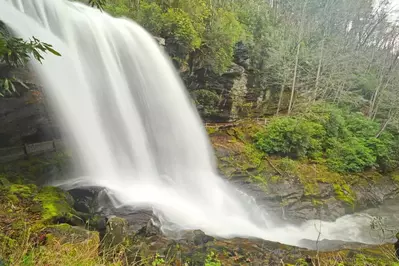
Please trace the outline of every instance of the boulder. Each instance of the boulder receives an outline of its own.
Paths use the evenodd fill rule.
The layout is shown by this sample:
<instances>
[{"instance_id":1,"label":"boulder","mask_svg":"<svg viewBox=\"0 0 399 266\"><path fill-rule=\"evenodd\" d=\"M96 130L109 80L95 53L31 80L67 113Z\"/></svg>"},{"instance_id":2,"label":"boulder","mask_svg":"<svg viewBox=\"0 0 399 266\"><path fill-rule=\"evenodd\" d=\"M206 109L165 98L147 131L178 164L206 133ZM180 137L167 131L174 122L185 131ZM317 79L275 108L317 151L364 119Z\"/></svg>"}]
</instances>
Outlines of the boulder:
<instances>
[{"instance_id":1,"label":"boulder","mask_svg":"<svg viewBox=\"0 0 399 266\"><path fill-rule=\"evenodd\" d=\"M116 247L126 242L128 235L128 225L126 220L122 218L114 216L112 217L108 217L106 223L106 228L104 236L102 236L102 249L111 249Z\"/></svg>"}]
</instances>

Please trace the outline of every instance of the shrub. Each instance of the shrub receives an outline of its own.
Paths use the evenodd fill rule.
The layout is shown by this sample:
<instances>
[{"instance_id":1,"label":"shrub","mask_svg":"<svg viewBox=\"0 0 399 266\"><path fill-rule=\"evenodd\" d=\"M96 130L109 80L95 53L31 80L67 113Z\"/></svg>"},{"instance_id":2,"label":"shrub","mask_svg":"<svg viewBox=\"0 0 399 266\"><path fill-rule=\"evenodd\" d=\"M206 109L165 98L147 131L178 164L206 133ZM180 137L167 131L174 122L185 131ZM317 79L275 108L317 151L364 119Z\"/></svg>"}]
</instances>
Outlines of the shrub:
<instances>
[{"instance_id":1,"label":"shrub","mask_svg":"<svg viewBox=\"0 0 399 266\"><path fill-rule=\"evenodd\" d=\"M266 127L264 131L256 135L256 146L263 151L270 154L276 154L293 157L305 157L314 158L321 156L322 148L322 141L325 135L325 131L322 125L301 118L286 117L282 118L277 118L271 121Z\"/></svg>"},{"instance_id":2,"label":"shrub","mask_svg":"<svg viewBox=\"0 0 399 266\"><path fill-rule=\"evenodd\" d=\"M297 165L296 166L296 162L289 158L282 158L278 163L278 168L285 172L293 173L296 169Z\"/></svg>"},{"instance_id":3,"label":"shrub","mask_svg":"<svg viewBox=\"0 0 399 266\"><path fill-rule=\"evenodd\" d=\"M341 172L360 172L366 169L374 166L378 167L382 171L388 171L393 169L398 165L399 157L396 152L399 148L399 143L393 134L387 131L377 138L377 133L380 129L379 123L372 121L361 114L357 113L351 113L344 109L340 109L331 105L318 105L312 108L312 112L306 114L301 117L282 117L273 119L265 128L264 130L256 135L256 147L266 153L292 157L299 157L311 159L321 162L326 162L330 170Z\"/></svg>"},{"instance_id":4,"label":"shrub","mask_svg":"<svg viewBox=\"0 0 399 266\"><path fill-rule=\"evenodd\" d=\"M191 93L193 99L197 107L202 114L206 116L209 116L214 114L217 113L218 109L217 109L219 101L219 96L214 92L204 89L199 89L201 90L196 90Z\"/></svg>"},{"instance_id":5,"label":"shrub","mask_svg":"<svg viewBox=\"0 0 399 266\"><path fill-rule=\"evenodd\" d=\"M374 152L372 149L368 148L365 140L360 138L350 138L346 140L341 142L336 139L333 140L333 144L334 148L327 150L327 164L331 170L338 172L360 172L376 164L376 157Z\"/></svg>"}]
</instances>

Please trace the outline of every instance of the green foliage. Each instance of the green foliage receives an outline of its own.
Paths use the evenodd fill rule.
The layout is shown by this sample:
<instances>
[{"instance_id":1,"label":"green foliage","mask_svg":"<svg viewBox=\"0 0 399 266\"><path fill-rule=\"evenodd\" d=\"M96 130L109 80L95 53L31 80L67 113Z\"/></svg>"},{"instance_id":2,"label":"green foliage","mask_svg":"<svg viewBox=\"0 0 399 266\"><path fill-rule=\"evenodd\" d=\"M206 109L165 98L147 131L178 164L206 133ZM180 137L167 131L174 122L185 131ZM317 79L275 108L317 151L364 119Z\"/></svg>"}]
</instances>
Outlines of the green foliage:
<instances>
[{"instance_id":1,"label":"green foliage","mask_svg":"<svg viewBox=\"0 0 399 266\"><path fill-rule=\"evenodd\" d=\"M314 158L319 157L322 149L322 142L321 142L325 135L325 130L321 125L305 119L292 117L284 117L282 118L275 118L266 126L265 131L258 134L256 144L257 147L267 153L272 154L277 154L285 156L300 157L307 157Z\"/></svg>"},{"instance_id":2,"label":"green foliage","mask_svg":"<svg viewBox=\"0 0 399 266\"><path fill-rule=\"evenodd\" d=\"M218 7L205 0L187 0L170 2L145 0L139 2L139 4L133 4L129 1L123 0L109 0L105 6L105 10L115 16L120 16L129 17L133 19L153 34L159 36L164 37L173 48L169 55L186 66L189 61L199 67L206 67L218 73L225 71L232 63L235 44L246 35L244 30L245 26L239 20L236 13L229 9Z\"/></svg>"},{"instance_id":3,"label":"green foliage","mask_svg":"<svg viewBox=\"0 0 399 266\"><path fill-rule=\"evenodd\" d=\"M42 208L42 217L45 222L52 222L57 220L61 218L72 219L74 216L75 211L72 208L70 203L71 200L69 195L64 192L60 189L55 187L43 187L39 192L33 200L41 204Z\"/></svg>"},{"instance_id":4,"label":"green foliage","mask_svg":"<svg viewBox=\"0 0 399 266\"><path fill-rule=\"evenodd\" d=\"M233 59L234 46L240 39L243 35L244 31L243 27L236 17L234 13L221 9L217 9L212 17L212 20L204 35L203 53L202 64L209 67L219 73L225 71L230 66Z\"/></svg>"},{"instance_id":5,"label":"green foliage","mask_svg":"<svg viewBox=\"0 0 399 266\"><path fill-rule=\"evenodd\" d=\"M165 27L163 31L166 35L171 36L180 44L189 51L195 50L200 47L201 43L201 37L200 35L194 26L194 24L190 17L188 13L187 13L181 9L173 8L169 8L164 16L164 25Z\"/></svg>"},{"instance_id":6,"label":"green foliage","mask_svg":"<svg viewBox=\"0 0 399 266\"><path fill-rule=\"evenodd\" d=\"M165 264L165 260L158 255L160 254L156 254L156 255L151 265L154 266L164 265Z\"/></svg>"},{"instance_id":7,"label":"green foliage","mask_svg":"<svg viewBox=\"0 0 399 266\"><path fill-rule=\"evenodd\" d=\"M4 63L10 67L21 67L25 65L32 57L41 63L43 59L43 53L49 52L54 55L61 56L57 51L53 49L52 45L44 42L39 41L37 38L33 37L29 40L25 40L12 36L3 23L0 20L0 63ZM17 91L13 83L17 82L25 86L22 82L13 77L0 77L0 96L11 95L18 92Z\"/></svg>"},{"instance_id":8,"label":"green foliage","mask_svg":"<svg viewBox=\"0 0 399 266\"><path fill-rule=\"evenodd\" d=\"M278 163L277 167L281 170L285 172L292 173L296 170L296 162L289 158L285 157L278 161Z\"/></svg>"},{"instance_id":9,"label":"green foliage","mask_svg":"<svg viewBox=\"0 0 399 266\"><path fill-rule=\"evenodd\" d=\"M367 168L374 166L376 162L376 157L372 149L368 148L366 144L362 138L351 137L342 142L336 139L332 139L331 145L332 143L333 148L327 150L327 163L330 168L331 169L338 172L360 172Z\"/></svg>"},{"instance_id":10,"label":"green foliage","mask_svg":"<svg viewBox=\"0 0 399 266\"><path fill-rule=\"evenodd\" d=\"M104 10L114 16L119 17L131 17L133 10L129 5L129 1L123 0L109 0L107 1L106 1L105 5L100 6L99 8Z\"/></svg>"},{"instance_id":11,"label":"green foliage","mask_svg":"<svg viewBox=\"0 0 399 266\"><path fill-rule=\"evenodd\" d=\"M159 35L162 34L166 27L165 23L166 21L165 15L164 15L163 11L160 6L155 3L147 3L143 2L139 10L135 11L134 16L135 20L146 29L150 32L155 35Z\"/></svg>"},{"instance_id":12,"label":"green foliage","mask_svg":"<svg viewBox=\"0 0 399 266\"><path fill-rule=\"evenodd\" d=\"M333 184L333 185L337 199L341 200L345 202L351 206L354 207L355 202L356 198L355 198L356 196L351 189L349 185L345 184L341 185L337 184Z\"/></svg>"},{"instance_id":13,"label":"green foliage","mask_svg":"<svg viewBox=\"0 0 399 266\"><path fill-rule=\"evenodd\" d=\"M219 260L214 252L212 252L208 254L205 261L205 266L220 266L222 265L220 260Z\"/></svg>"},{"instance_id":14,"label":"green foliage","mask_svg":"<svg viewBox=\"0 0 399 266\"><path fill-rule=\"evenodd\" d=\"M53 49L51 45L40 41L34 37L28 41L24 41L23 39L9 36L5 34L0 30L0 61L12 66L18 67L19 66L23 66L29 61L32 55L37 61L41 62L43 58L42 53L49 52L55 55L60 56L58 52Z\"/></svg>"},{"instance_id":15,"label":"green foliage","mask_svg":"<svg viewBox=\"0 0 399 266\"><path fill-rule=\"evenodd\" d=\"M379 167L380 170L385 171L392 169L397 165L398 157L395 148L399 143L392 133L386 132L377 137L379 130L379 124L357 113L351 113L344 109L340 109L330 105L325 106L317 106L313 108L312 112L301 116L275 118L260 132L256 135L256 147L269 154L275 154L283 156L306 158L326 163L331 170L342 173L349 172L360 172L373 167Z\"/></svg>"},{"instance_id":16,"label":"green foliage","mask_svg":"<svg viewBox=\"0 0 399 266\"><path fill-rule=\"evenodd\" d=\"M196 90L191 93L197 107L205 116L209 116L214 114L217 113L218 109L217 109L219 102L219 96L214 92L208 90L202 89L198 90Z\"/></svg>"}]
</instances>

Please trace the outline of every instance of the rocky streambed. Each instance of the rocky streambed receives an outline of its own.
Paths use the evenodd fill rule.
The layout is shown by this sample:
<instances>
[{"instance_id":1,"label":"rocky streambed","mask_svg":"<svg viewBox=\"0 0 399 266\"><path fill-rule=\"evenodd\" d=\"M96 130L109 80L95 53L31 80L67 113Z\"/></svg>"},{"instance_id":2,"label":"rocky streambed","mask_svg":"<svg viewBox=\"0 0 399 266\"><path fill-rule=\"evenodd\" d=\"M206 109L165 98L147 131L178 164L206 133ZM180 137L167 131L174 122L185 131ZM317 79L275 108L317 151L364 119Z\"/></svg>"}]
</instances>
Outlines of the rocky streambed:
<instances>
[{"instance_id":1,"label":"rocky streambed","mask_svg":"<svg viewBox=\"0 0 399 266\"><path fill-rule=\"evenodd\" d=\"M184 260L190 261L190 265L202 265L207 260L223 261L222 265L240 265L244 264L257 265L287 265L291 263L295 265L306 265L306 259L312 258L313 264L318 260L322 260L326 266L341 261L357 263L362 256L365 263L369 260L379 263L379 252L386 252L391 249L392 235L385 234L384 239L381 234L381 228L375 227L373 231L369 224L373 220L372 216L381 217L380 221L387 220L386 226L394 224L396 217L389 215L398 208L394 201L385 203L380 209L372 209L349 216L341 217L337 221L323 224L322 229L327 231L330 235L334 234L335 239L324 239L323 234L317 239L307 239L307 231L316 230L311 221L302 224L304 239L300 242L301 248L258 239L235 238L231 239L220 239L209 236L200 230L193 231L169 232L167 236L162 233L157 219L150 210L139 210L125 207L118 209L113 208L102 189L98 188L90 189L75 189L69 192L75 199L75 207L80 210L87 210L97 204L101 204L98 214L100 219L105 219L96 225L98 230L104 230L103 235L116 234L115 238L120 242L127 238L131 238L131 243L144 245L146 250L150 250L164 254L172 251L177 253L176 244L180 249L177 254ZM353 239L346 238L351 230L358 232L352 235ZM367 243L355 242L356 238ZM374 232L374 238L366 237ZM317 251L323 251L321 256ZM395 261L393 256L389 260ZM367 264L352 264L356 265L369 265ZM338 234L342 234L341 239ZM369 258L370 254L374 254Z\"/></svg>"},{"instance_id":2,"label":"rocky streambed","mask_svg":"<svg viewBox=\"0 0 399 266\"><path fill-rule=\"evenodd\" d=\"M132 208L113 208L110 200L102 188L76 189L67 192L51 187L38 187L32 184L28 186L29 180L18 180L9 168L1 180L2 184L0 194L0 241L1 245L0 258L4 261L30 259L34 262L26 265L66 265L65 260L72 265L111 265L123 261L122 265L278 265L311 265L305 261L311 259L315 264L319 260L321 265L336 265L341 262L345 265L391 265L395 261L392 244L364 244L353 241L340 241L322 240L318 241L313 237L309 237L304 229L302 246L307 248L301 248L263 240L242 238L224 239L212 237L198 230L184 231L166 236L157 228L157 219L150 210L139 210ZM230 179L242 188L250 190L258 202L268 208L270 215L281 222L290 221L281 209L283 201L277 201L278 197L268 195L259 183L251 182L249 177L239 177ZM25 162L17 168L19 174L28 169L57 176L60 164L46 164L41 171L39 165L44 162L39 160L30 163ZM392 205L388 204L383 210L387 215L397 209L392 209ZM343 235L347 235L347 228L341 226L349 223L344 223L337 227ZM378 209L372 209L366 213L373 215L379 215ZM314 225L312 224L306 228L314 230ZM30 236L26 238L28 230ZM297 222L301 219L292 219ZM349 228L355 227L349 224ZM388 238L383 242L389 242Z\"/></svg>"}]
</instances>

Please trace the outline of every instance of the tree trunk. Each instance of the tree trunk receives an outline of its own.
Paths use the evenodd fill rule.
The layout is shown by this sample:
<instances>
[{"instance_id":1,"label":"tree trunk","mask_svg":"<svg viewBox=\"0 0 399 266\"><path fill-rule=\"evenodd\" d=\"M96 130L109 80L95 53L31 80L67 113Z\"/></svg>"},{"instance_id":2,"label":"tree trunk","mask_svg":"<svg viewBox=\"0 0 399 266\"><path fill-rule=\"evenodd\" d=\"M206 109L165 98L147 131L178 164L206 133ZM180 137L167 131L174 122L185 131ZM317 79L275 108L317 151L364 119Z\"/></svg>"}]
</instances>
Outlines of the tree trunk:
<instances>
[{"instance_id":1,"label":"tree trunk","mask_svg":"<svg viewBox=\"0 0 399 266\"><path fill-rule=\"evenodd\" d=\"M385 130L388 125L389 124L391 119L394 116L391 114L391 110L390 109L388 116L388 117L384 124L378 133L377 132L376 138L379 138Z\"/></svg>"},{"instance_id":2,"label":"tree trunk","mask_svg":"<svg viewBox=\"0 0 399 266\"><path fill-rule=\"evenodd\" d=\"M305 17L304 19L305 9L307 4L307 0L306 0L303 5L302 11L301 24L298 39L297 49L295 59L295 63L293 79L292 84L291 93L288 110L288 115L290 115L292 111L293 103L294 99L296 82L297 76L298 66L299 60L299 56L302 38L304 25Z\"/></svg>"},{"instance_id":3,"label":"tree trunk","mask_svg":"<svg viewBox=\"0 0 399 266\"><path fill-rule=\"evenodd\" d=\"M297 46L297 50L296 54L295 61L294 73L292 86L291 90L291 94L289 104L288 111L288 115L290 115L292 111L293 102L295 93L296 80L297 76L298 65L300 49L300 41Z\"/></svg>"},{"instance_id":4,"label":"tree trunk","mask_svg":"<svg viewBox=\"0 0 399 266\"><path fill-rule=\"evenodd\" d=\"M278 115L281 109L282 100L283 100L285 85L287 76L284 74L283 84L282 82L281 87L280 93L279 100L277 108L276 115Z\"/></svg>"},{"instance_id":5,"label":"tree trunk","mask_svg":"<svg viewBox=\"0 0 399 266\"><path fill-rule=\"evenodd\" d=\"M317 72L316 77L314 93L313 98L313 102L315 102L317 97L317 93L319 88L320 77L321 75L321 71L323 60L324 52L325 36L323 36L323 38L321 46L320 55Z\"/></svg>"}]
</instances>

